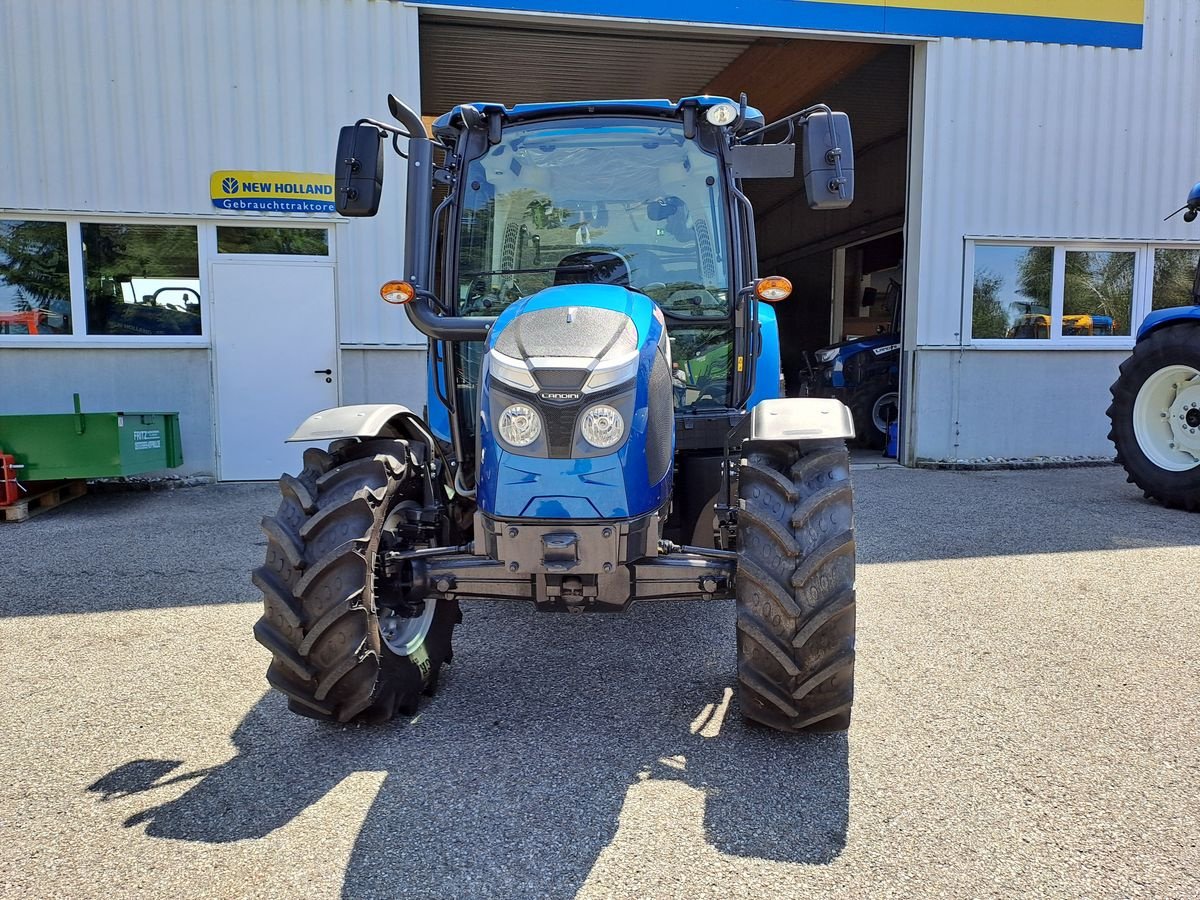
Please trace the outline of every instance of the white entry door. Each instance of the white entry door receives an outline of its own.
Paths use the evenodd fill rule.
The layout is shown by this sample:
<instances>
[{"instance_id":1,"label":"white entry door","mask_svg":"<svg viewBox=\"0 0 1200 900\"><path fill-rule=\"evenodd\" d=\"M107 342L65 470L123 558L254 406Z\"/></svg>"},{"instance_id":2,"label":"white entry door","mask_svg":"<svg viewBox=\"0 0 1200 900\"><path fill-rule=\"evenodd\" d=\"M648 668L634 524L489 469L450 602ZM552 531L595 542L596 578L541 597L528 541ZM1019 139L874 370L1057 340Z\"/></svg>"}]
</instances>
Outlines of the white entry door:
<instances>
[{"instance_id":1,"label":"white entry door","mask_svg":"<svg viewBox=\"0 0 1200 900\"><path fill-rule=\"evenodd\" d=\"M332 265L306 263L236 261L212 263L212 303L211 334L214 356L219 457L218 469L220 480L265 480L300 471L304 445L284 442L312 412L338 405L334 270Z\"/></svg>"}]
</instances>

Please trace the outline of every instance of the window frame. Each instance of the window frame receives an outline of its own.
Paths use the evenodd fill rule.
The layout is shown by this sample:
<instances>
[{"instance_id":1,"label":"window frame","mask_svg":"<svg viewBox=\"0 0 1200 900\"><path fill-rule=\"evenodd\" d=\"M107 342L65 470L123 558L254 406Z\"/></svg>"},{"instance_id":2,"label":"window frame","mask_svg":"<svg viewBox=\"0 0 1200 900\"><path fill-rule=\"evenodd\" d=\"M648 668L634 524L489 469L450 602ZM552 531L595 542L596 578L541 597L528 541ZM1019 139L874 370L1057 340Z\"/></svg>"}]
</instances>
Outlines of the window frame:
<instances>
[{"instance_id":1,"label":"window frame","mask_svg":"<svg viewBox=\"0 0 1200 900\"><path fill-rule=\"evenodd\" d=\"M1145 279L1146 297L1146 310L1147 314L1154 311L1153 305L1154 277L1154 253L1159 250L1176 250L1200 253L1200 242L1164 241L1166 242L1152 242L1147 245L1148 251ZM1163 307L1167 308L1182 308L1180 307Z\"/></svg>"},{"instance_id":2,"label":"window frame","mask_svg":"<svg viewBox=\"0 0 1200 900\"><path fill-rule=\"evenodd\" d=\"M0 335L0 350L11 348L67 349L72 348L165 349L206 349L211 347L210 325L213 313L210 279L212 263L234 261L252 263L285 259L296 262L317 262L337 265L337 219L331 218L297 220L272 216L192 216L145 214L141 215L73 211L25 210L0 207L0 219L20 221L46 221L64 223L66 227L73 334L58 335ZM196 228L201 302L201 332L197 335L95 335L86 333L86 290L81 228L83 224L184 225ZM256 254L218 254L216 247L216 229L218 225L237 227L269 227L314 228L327 230L329 251L327 256Z\"/></svg>"},{"instance_id":3,"label":"window frame","mask_svg":"<svg viewBox=\"0 0 1200 900\"><path fill-rule=\"evenodd\" d=\"M963 299L962 323L963 345L972 349L989 350L1131 350L1135 344L1137 331L1152 308L1154 252L1161 249L1196 250L1200 248L1196 242L1128 240L1080 240L1037 237L1001 237L973 235L964 238ZM1052 247L1054 252L1051 298L1051 333L1048 339L975 338L972 333L976 247L982 246ZM1130 335L1096 336L1062 335L1065 284L1066 254L1073 251L1134 252L1133 295L1131 299Z\"/></svg>"},{"instance_id":4,"label":"window frame","mask_svg":"<svg viewBox=\"0 0 1200 900\"><path fill-rule=\"evenodd\" d=\"M0 334L0 347L9 346L49 346L62 341L74 341L77 335L76 329L82 321L79 317L83 304L76 302L78 289L82 286L82 265L81 242L77 240L74 247L71 240L72 225L67 216L42 215L0 208L0 221L33 221L62 223L66 229L71 330L71 334Z\"/></svg>"},{"instance_id":5,"label":"window frame","mask_svg":"<svg viewBox=\"0 0 1200 900\"><path fill-rule=\"evenodd\" d=\"M321 262L327 263L335 261L335 229L332 222L325 221L309 223L286 221L258 220L250 222L242 220L234 221L218 221L212 223L212 257L213 261L246 260L256 262L278 261L282 259L298 262ZM223 251L219 250L217 230L222 227L229 228L262 228L273 229L284 228L314 230L320 230L326 233L327 250L326 254L283 254L261 253L242 253Z\"/></svg>"}]
</instances>

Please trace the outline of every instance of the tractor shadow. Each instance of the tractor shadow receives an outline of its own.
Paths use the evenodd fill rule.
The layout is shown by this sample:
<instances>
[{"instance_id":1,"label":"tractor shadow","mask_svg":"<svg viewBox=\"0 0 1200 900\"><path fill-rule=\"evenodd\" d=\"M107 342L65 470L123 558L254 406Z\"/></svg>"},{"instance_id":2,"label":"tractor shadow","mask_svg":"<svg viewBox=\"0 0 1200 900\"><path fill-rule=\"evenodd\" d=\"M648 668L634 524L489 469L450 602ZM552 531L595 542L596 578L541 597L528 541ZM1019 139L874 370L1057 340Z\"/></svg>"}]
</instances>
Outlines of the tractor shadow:
<instances>
[{"instance_id":1,"label":"tractor shadow","mask_svg":"<svg viewBox=\"0 0 1200 900\"><path fill-rule=\"evenodd\" d=\"M470 607L456 647L457 657L435 699L414 720L377 728L340 728L290 716L281 698L269 692L249 712L232 735L238 754L212 769L179 774L176 760L134 760L101 777L90 788L102 802L193 780L182 796L127 817L125 827L144 826L148 837L218 843L262 837L286 825L355 771L388 772L358 835L345 872L344 896L569 896L575 894L615 836L629 789L645 781L679 780L704 796L703 822L654 821L655 832L678 825L684 834L702 831L706 844L725 854L807 864L828 864L845 848L849 801L848 746L846 734L782 735L743 724L731 691L734 681L732 609L726 604L645 606L622 616L570 617L541 614L518 606Z\"/></svg>"}]
</instances>

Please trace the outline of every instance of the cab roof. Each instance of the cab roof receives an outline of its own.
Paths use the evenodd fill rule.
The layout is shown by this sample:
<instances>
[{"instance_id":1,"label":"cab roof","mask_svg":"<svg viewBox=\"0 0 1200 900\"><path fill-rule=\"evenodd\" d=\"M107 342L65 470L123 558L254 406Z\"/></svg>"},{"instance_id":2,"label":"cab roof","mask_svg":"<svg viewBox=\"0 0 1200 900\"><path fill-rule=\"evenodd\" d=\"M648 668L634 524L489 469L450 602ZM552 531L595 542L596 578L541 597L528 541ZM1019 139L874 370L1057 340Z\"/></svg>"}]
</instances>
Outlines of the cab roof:
<instances>
[{"instance_id":1,"label":"cab roof","mask_svg":"<svg viewBox=\"0 0 1200 900\"><path fill-rule=\"evenodd\" d=\"M510 124L544 119L571 117L625 115L670 118L678 118L686 106L702 110L725 102L737 106L737 101L722 96L700 95L683 98L677 102L666 99L605 100L520 104L510 107L495 103L479 102L469 104L485 116L499 114ZM434 124L435 133L443 129L457 129L463 123L462 104L439 117ZM757 109L748 106L742 129L756 128L764 124L763 114Z\"/></svg>"}]
</instances>

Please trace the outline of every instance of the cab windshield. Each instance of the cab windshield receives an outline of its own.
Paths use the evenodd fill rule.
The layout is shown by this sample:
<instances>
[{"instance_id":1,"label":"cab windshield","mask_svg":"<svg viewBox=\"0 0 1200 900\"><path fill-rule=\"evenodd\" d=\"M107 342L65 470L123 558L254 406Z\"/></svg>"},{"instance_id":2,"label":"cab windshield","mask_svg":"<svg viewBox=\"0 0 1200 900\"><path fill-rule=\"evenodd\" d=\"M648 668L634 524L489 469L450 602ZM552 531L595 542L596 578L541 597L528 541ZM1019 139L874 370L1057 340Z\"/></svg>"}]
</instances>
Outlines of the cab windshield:
<instances>
[{"instance_id":1,"label":"cab windshield","mask_svg":"<svg viewBox=\"0 0 1200 900\"><path fill-rule=\"evenodd\" d=\"M681 124L590 119L586 127L558 121L506 128L502 141L468 165L463 189L456 298L459 315L495 316L515 300L554 285L591 282L621 284L651 296L673 320L719 320L730 318L728 247L718 160L684 136Z\"/></svg>"}]
</instances>

